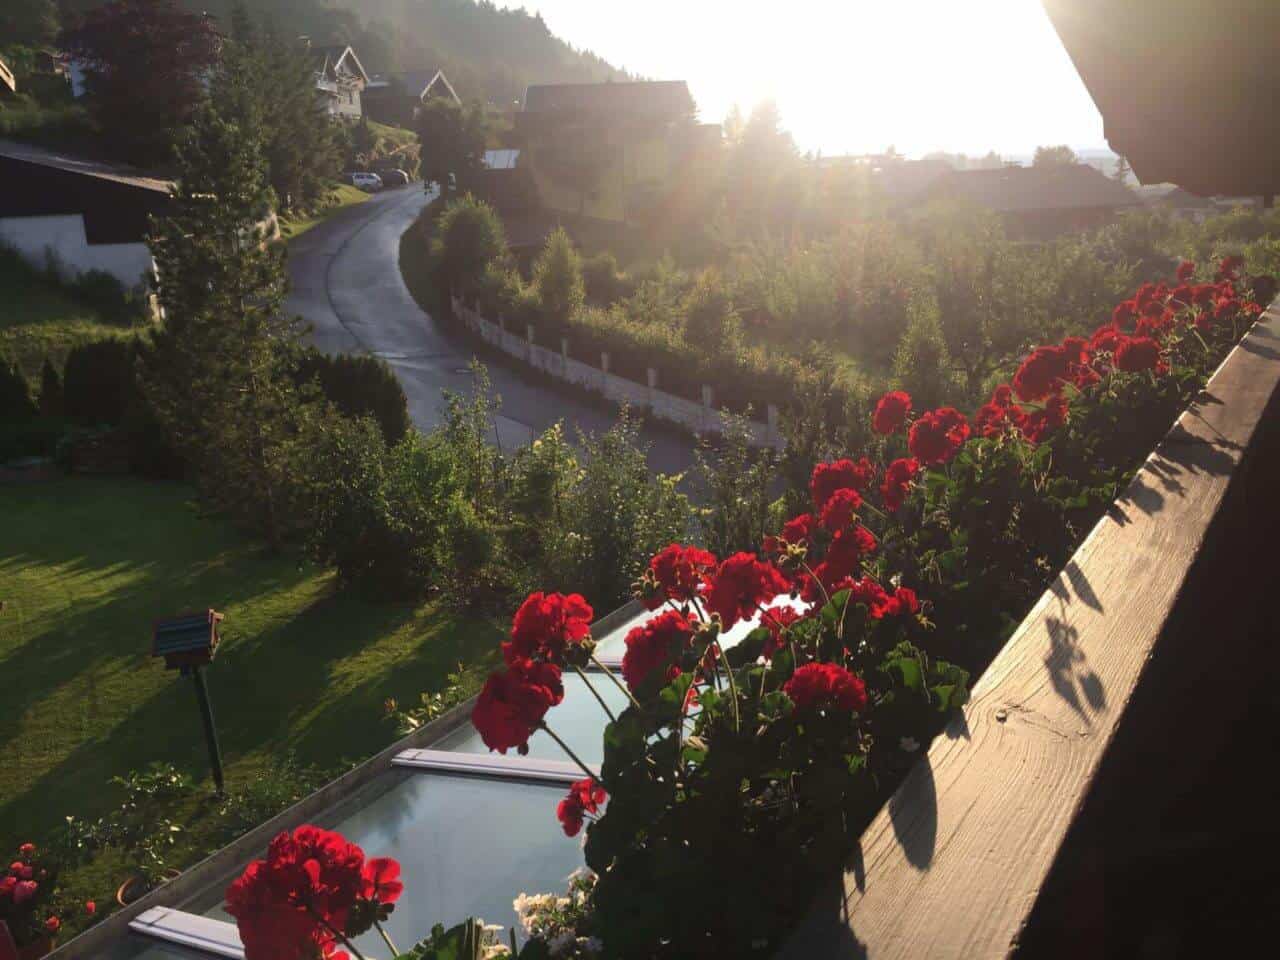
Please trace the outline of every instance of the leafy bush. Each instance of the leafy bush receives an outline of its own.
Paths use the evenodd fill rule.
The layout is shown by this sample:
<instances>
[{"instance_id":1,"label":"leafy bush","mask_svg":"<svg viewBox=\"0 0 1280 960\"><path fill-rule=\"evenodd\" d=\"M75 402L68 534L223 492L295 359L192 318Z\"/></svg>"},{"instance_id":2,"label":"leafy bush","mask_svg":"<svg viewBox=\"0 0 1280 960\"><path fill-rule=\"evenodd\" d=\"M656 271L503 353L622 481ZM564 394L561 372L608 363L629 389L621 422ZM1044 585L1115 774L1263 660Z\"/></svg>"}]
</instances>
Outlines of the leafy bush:
<instances>
[{"instance_id":1,"label":"leafy bush","mask_svg":"<svg viewBox=\"0 0 1280 960\"><path fill-rule=\"evenodd\" d=\"M436 225L436 237L431 246L437 274L445 290L459 296L472 296L478 291L491 263L508 255L505 234L500 219L490 206L469 194L447 204Z\"/></svg>"},{"instance_id":2,"label":"leafy bush","mask_svg":"<svg viewBox=\"0 0 1280 960\"><path fill-rule=\"evenodd\" d=\"M937 304L933 300L919 297L913 299L908 309L910 319L899 345L894 362L895 381L914 396L926 407L939 406L950 391L950 358L940 322Z\"/></svg>"},{"instance_id":3,"label":"leafy bush","mask_svg":"<svg viewBox=\"0 0 1280 960\"><path fill-rule=\"evenodd\" d=\"M575 314L583 306L585 295L581 259L566 231L559 226L548 237L533 267L533 284L544 317L556 322L562 322Z\"/></svg>"},{"instance_id":4,"label":"leafy bush","mask_svg":"<svg viewBox=\"0 0 1280 960\"><path fill-rule=\"evenodd\" d=\"M77 299L96 310L105 322L128 327L143 318L145 310L143 299L134 292L126 289L117 278L110 274L99 270L90 270L82 273L67 283L68 289Z\"/></svg>"},{"instance_id":5,"label":"leafy bush","mask_svg":"<svg viewBox=\"0 0 1280 960\"><path fill-rule=\"evenodd\" d=\"M628 277L620 271L617 259L610 251L603 251L582 260L582 271L586 300L594 304L604 306L631 295L633 291L633 285Z\"/></svg>"},{"instance_id":6,"label":"leafy bush","mask_svg":"<svg viewBox=\"0 0 1280 960\"><path fill-rule=\"evenodd\" d=\"M0 419L10 422L25 422L35 417L39 411L29 383L15 362L6 356L0 355Z\"/></svg>"},{"instance_id":7,"label":"leafy bush","mask_svg":"<svg viewBox=\"0 0 1280 960\"><path fill-rule=\"evenodd\" d=\"M78 345L68 353L64 368L64 410L67 417L89 424L120 424L128 407L136 402L138 396L135 367L137 345L135 340L109 338Z\"/></svg>"},{"instance_id":8,"label":"leafy bush","mask_svg":"<svg viewBox=\"0 0 1280 960\"><path fill-rule=\"evenodd\" d=\"M699 278L684 302L684 339L693 349L710 356L735 353L741 342L741 322L728 291L717 275L711 271L705 271Z\"/></svg>"},{"instance_id":9,"label":"leafy bush","mask_svg":"<svg viewBox=\"0 0 1280 960\"><path fill-rule=\"evenodd\" d=\"M327 355L310 346L302 351L296 376L300 385L315 379L325 398L347 417L370 416L377 422L388 445L394 445L402 439L411 426L405 394L394 372L382 358L356 354Z\"/></svg>"}]
</instances>

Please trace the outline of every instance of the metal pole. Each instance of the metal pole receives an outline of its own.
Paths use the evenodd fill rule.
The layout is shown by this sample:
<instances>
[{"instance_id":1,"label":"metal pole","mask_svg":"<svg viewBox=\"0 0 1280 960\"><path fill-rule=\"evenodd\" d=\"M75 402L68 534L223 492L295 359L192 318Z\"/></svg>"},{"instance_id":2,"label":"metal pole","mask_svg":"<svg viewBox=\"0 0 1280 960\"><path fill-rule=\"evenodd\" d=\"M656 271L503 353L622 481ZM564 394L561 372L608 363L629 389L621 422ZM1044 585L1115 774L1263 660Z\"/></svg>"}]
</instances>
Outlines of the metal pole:
<instances>
[{"instance_id":1,"label":"metal pole","mask_svg":"<svg viewBox=\"0 0 1280 960\"><path fill-rule=\"evenodd\" d=\"M201 712L211 762L212 772L216 787L216 792L220 797L224 792L224 782L222 764L214 719L204 677L200 666L195 666L192 671L195 688Z\"/></svg>"}]
</instances>

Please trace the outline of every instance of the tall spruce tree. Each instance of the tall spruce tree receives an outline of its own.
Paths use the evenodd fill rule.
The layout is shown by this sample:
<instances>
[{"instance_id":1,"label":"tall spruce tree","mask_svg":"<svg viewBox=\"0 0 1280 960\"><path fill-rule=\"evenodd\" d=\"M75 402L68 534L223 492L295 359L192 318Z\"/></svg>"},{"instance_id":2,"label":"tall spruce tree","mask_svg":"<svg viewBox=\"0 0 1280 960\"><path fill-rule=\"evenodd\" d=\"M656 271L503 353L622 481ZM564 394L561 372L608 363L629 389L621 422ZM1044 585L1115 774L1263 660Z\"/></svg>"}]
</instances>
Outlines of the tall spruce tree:
<instances>
[{"instance_id":1,"label":"tall spruce tree","mask_svg":"<svg viewBox=\"0 0 1280 960\"><path fill-rule=\"evenodd\" d=\"M252 87L253 77L237 70L234 55L214 79L211 95L199 109L178 150L179 182L166 217L155 224L153 243L159 270L159 294L166 316L154 349L146 358L146 388L160 418L191 465L203 496L241 522L261 532L273 547L278 547L289 531L291 497L296 485L296 436L308 410L294 382L302 324L282 311L285 283L281 248L266 241L262 224L274 199L266 178L259 99Z\"/></svg>"}]
</instances>

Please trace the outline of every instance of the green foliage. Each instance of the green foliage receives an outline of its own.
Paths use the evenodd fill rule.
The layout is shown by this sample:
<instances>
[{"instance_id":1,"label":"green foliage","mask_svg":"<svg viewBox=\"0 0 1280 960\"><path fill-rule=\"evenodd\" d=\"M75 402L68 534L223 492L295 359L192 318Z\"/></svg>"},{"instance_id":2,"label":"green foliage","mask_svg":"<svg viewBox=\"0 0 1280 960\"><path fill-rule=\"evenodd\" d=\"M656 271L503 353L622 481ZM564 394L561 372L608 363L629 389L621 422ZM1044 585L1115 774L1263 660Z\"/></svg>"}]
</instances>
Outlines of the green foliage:
<instances>
[{"instance_id":1,"label":"green foliage","mask_svg":"<svg viewBox=\"0 0 1280 960\"><path fill-rule=\"evenodd\" d=\"M41 372L41 383L39 399L39 408L41 416L48 417L58 417L62 415L64 407L64 402L62 378L50 359L46 356Z\"/></svg>"},{"instance_id":2,"label":"green foliage","mask_svg":"<svg viewBox=\"0 0 1280 960\"><path fill-rule=\"evenodd\" d=\"M55 0L8 0L0 14L0 36L4 37L6 43L40 45L52 42L56 37L59 27L59 11Z\"/></svg>"},{"instance_id":3,"label":"green foliage","mask_svg":"<svg viewBox=\"0 0 1280 960\"><path fill-rule=\"evenodd\" d=\"M697 452L697 471L701 489L699 516L700 543L719 556L727 556L739 551L755 551L766 535L779 526L778 518L772 516L771 501L775 490L779 467L777 454L770 448L752 448L747 424L741 419L727 415L723 419L724 433L715 446L704 444Z\"/></svg>"},{"instance_id":4,"label":"green foliage","mask_svg":"<svg viewBox=\"0 0 1280 960\"><path fill-rule=\"evenodd\" d=\"M340 768L324 767L302 763L292 751L277 758L270 759L263 767L237 782L233 782L221 803L218 812L221 819L221 836L229 842L282 812L313 793L332 780L341 772Z\"/></svg>"},{"instance_id":5,"label":"green foliage","mask_svg":"<svg viewBox=\"0 0 1280 960\"><path fill-rule=\"evenodd\" d=\"M1074 151L1066 144L1053 146L1037 146L1033 158L1033 166L1059 166L1076 164L1080 162Z\"/></svg>"},{"instance_id":6,"label":"green foliage","mask_svg":"<svg viewBox=\"0 0 1280 960\"><path fill-rule=\"evenodd\" d=\"M65 362L63 385L63 407L65 415L82 423L118 425L124 419L126 411L137 402L137 381L134 367L138 351L138 340L104 339L77 346L70 351Z\"/></svg>"},{"instance_id":7,"label":"green foliage","mask_svg":"<svg viewBox=\"0 0 1280 960\"><path fill-rule=\"evenodd\" d=\"M585 291L581 259L566 231L558 226L548 237L533 267L533 283L543 315L553 321L564 322L581 308L585 300Z\"/></svg>"},{"instance_id":8,"label":"green foliage","mask_svg":"<svg viewBox=\"0 0 1280 960\"><path fill-rule=\"evenodd\" d=\"M5 421L16 422L25 421L35 417L39 411L29 383L16 364L6 356L0 355L0 413Z\"/></svg>"},{"instance_id":9,"label":"green foliage","mask_svg":"<svg viewBox=\"0 0 1280 960\"><path fill-rule=\"evenodd\" d=\"M277 549L299 521L292 502L299 473L296 438L311 409L295 385L301 324L282 309L285 284L281 247L262 241L262 219L271 206L261 130L240 124L253 115L251 78L221 71L183 141L178 186L165 218L154 225L153 247L159 267L159 293L166 319L146 360L145 386L150 400L181 454L191 463L204 498L242 523L258 531Z\"/></svg>"},{"instance_id":10,"label":"green foliage","mask_svg":"<svg viewBox=\"0 0 1280 960\"><path fill-rule=\"evenodd\" d=\"M418 111L417 128L422 154L421 174L425 184L436 184L444 194L451 194L456 184L466 184L468 176L481 168L486 144L486 117L483 105L477 100L463 107L450 99L434 97Z\"/></svg>"},{"instance_id":11,"label":"green foliage","mask_svg":"<svg viewBox=\"0 0 1280 960\"><path fill-rule=\"evenodd\" d=\"M940 405L948 395L950 384L950 357L939 316L937 301L916 296L908 307L909 320L899 345L894 361L894 375L897 385L911 394L919 409L929 409Z\"/></svg>"},{"instance_id":12,"label":"green foliage","mask_svg":"<svg viewBox=\"0 0 1280 960\"><path fill-rule=\"evenodd\" d=\"M684 339L695 349L707 354L734 353L741 342L741 322L728 291L718 276L713 271L706 271L701 275L688 295L683 306L685 316Z\"/></svg>"},{"instance_id":13,"label":"green foliage","mask_svg":"<svg viewBox=\"0 0 1280 960\"><path fill-rule=\"evenodd\" d=\"M450 531L461 506L461 484L451 452L441 444L410 431L400 442L388 448L376 424L367 418L318 421L309 440L305 499L313 553L319 562L336 567L341 578L379 596L412 600L450 574Z\"/></svg>"},{"instance_id":14,"label":"green foliage","mask_svg":"<svg viewBox=\"0 0 1280 960\"><path fill-rule=\"evenodd\" d=\"M447 204L436 225L436 235L431 248L436 274L445 290L460 296L475 295L491 263L507 256L506 238L501 221L490 206L468 194Z\"/></svg>"},{"instance_id":15,"label":"green foliage","mask_svg":"<svg viewBox=\"0 0 1280 960\"><path fill-rule=\"evenodd\" d=\"M323 396L345 416L351 418L369 416L377 423L387 444L394 445L403 438L411 426L405 394L394 372L386 362L380 358L358 354L327 355L310 346L302 350L298 362L297 379L300 386L315 379Z\"/></svg>"},{"instance_id":16,"label":"green foliage","mask_svg":"<svg viewBox=\"0 0 1280 960\"><path fill-rule=\"evenodd\" d=\"M582 273L586 299L594 305L604 306L628 296L633 292L631 279L620 270L616 257L610 251L602 251L592 256L583 258L582 263Z\"/></svg>"}]
</instances>

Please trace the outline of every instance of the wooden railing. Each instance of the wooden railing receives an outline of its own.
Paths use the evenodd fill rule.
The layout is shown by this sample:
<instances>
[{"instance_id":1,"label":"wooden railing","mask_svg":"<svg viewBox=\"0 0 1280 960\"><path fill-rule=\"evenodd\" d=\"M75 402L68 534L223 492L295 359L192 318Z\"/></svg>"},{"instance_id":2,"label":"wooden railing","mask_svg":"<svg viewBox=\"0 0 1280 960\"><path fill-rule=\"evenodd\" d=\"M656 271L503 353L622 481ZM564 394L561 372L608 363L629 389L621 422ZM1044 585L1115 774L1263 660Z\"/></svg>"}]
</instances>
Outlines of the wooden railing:
<instances>
[{"instance_id":1,"label":"wooden railing","mask_svg":"<svg viewBox=\"0 0 1280 960\"><path fill-rule=\"evenodd\" d=\"M1250 557L1240 542L1241 531L1278 511L1273 497L1258 498L1259 488L1275 491L1280 450L1269 421L1280 414L1280 312L1274 304L1216 372L1202 396L1183 414L1110 511L1097 525L975 686L971 701L938 738L871 824L842 876L824 892L780 956L784 958L866 957L875 960L1005 957L1013 951L1122 724L1134 728L1138 685L1166 682L1148 666L1157 655L1183 658L1183 670L1201 670L1218 649L1203 643L1189 651L1177 641L1178 624L1201 599L1207 568L1229 562L1256 566L1275 551ZM1215 603L1259 602L1228 590L1215 593ZM1223 528L1237 540L1223 547Z\"/></svg>"}]
</instances>

